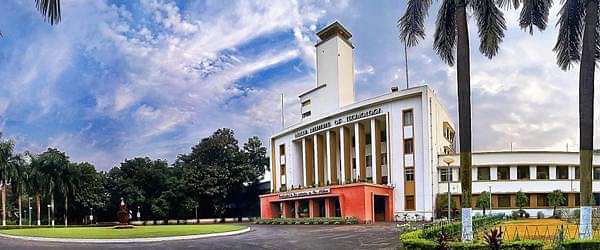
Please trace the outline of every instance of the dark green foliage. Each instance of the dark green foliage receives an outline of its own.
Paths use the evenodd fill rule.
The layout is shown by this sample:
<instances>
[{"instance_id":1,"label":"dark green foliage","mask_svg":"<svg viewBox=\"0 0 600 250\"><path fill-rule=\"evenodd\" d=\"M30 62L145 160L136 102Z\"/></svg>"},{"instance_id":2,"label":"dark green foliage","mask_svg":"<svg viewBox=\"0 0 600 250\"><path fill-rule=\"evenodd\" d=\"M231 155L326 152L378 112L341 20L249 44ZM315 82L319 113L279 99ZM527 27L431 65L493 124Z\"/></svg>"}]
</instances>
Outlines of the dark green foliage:
<instances>
[{"instance_id":1,"label":"dark green foliage","mask_svg":"<svg viewBox=\"0 0 600 250\"><path fill-rule=\"evenodd\" d=\"M438 245L437 249L440 250L445 250L449 249L449 245L448 245L451 238L449 234L443 231L441 231L436 239L436 244Z\"/></svg>"},{"instance_id":2,"label":"dark green foliage","mask_svg":"<svg viewBox=\"0 0 600 250\"><path fill-rule=\"evenodd\" d=\"M519 240L517 241L511 241L505 242L502 246L502 250L542 250L544 245L544 242L540 240Z\"/></svg>"},{"instance_id":3,"label":"dark green foliage","mask_svg":"<svg viewBox=\"0 0 600 250\"><path fill-rule=\"evenodd\" d=\"M455 242L448 244L450 245L450 249L455 250L484 250L482 249L488 250L488 246L484 243L479 241L475 241L471 242Z\"/></svg>"},{"instance_id":4,"label":"dark green foliage","mask_svg":"<svg viewBox=\"0 0 600 250\"><path fill-rule=\"evenodd\" d=\"M599 249L600 249L600 240L596 239L594 240L570 240L563 242L564 249L569 250Z\"/></svg>"}]
</instances>

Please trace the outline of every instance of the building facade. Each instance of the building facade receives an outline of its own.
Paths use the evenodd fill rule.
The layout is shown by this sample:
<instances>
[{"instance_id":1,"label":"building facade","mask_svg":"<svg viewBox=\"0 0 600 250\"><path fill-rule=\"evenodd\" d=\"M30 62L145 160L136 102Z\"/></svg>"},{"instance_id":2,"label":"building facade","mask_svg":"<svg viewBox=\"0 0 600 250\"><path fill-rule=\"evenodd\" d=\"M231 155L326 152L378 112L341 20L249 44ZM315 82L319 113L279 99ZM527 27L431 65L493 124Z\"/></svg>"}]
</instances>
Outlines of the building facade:
<instances>
[{"instance_id":1,"label":"building facade","mask_svg":"<svg viewBox=\"0 0 600 250\"><path fill-rule=\"evenodd\" d=\"M391 221L400 214L419 214L431 218L434 214L434 203L438 192L437 177L438 155L454 152L454 125L432 90L426 86L416 87L402 90L392 89L389 93L362 101L355 101L354 84L354 47L350 41L351 35L341 24L335 22L317 33L321 41L316 44L317 81L315 87L299 95L302 117L301 122L286 128L272 136L270 140L271 154L271 186L273 193L261 196L261 214L262 218L320 216L355 216L362 222Z\"/></svg>"}]
</instances>

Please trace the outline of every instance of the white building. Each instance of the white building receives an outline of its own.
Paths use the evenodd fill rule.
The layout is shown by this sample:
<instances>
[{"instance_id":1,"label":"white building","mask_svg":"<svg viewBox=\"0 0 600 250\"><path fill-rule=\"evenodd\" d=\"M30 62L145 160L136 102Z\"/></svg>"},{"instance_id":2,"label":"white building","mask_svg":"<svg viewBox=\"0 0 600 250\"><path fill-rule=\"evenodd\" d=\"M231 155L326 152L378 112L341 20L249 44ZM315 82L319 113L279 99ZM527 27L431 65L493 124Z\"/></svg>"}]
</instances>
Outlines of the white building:
<instances>
[{"instance_id":1,"label":"white building","mask_svg":"<svg viewBox=\"0 0 600 250\"><path fill-rule=\"evenodd\" d=\"M299 94L302 118L299 123L288 127L273 135L270 140L271 153L272 193L261 196L261 214L262 218L285 217L319 217L356 216L361 222L390 221L395 219L412 218L416 215L429 219L440 213L441 197L446 197L448 176L452 180L450 189L456 204L460 204L460 185L458 177L459 156L455 154L455 135L454 124L431 88L423 86L400 90L393 88L389 93L361 101L355 101L354 84L354 47L351 41L351 34L339 23L335 22L317 33L321 41L316 44L317 79L314 88ZM515 193L521 190L528 194L530 205L524 208L535 217L540 210L550 216L552 211L547 203L546 195L557 188L567 194L568 206L578 206L578 154L555 152L489 152L473 154L473 207L481 191L492 191L492 208L497 212L509 212L516 209ZM454 158L449 175L446 170L445 157ZM600 180L600 167L593 172ZM594 183L594 188L600 191L600 183Z\"/></svg>"}]
</instances>

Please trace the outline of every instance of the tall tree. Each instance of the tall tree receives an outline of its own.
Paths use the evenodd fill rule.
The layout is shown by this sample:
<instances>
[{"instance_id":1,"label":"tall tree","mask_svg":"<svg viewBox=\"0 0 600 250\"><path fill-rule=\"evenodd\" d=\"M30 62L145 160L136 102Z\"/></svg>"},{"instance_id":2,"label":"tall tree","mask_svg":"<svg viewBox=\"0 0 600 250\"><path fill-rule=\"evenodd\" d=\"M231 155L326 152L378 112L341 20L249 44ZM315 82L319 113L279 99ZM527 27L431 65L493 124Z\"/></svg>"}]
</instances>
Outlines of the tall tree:
<instances>
[{"instance_id":1,"label":"tall tree","mask_svg":"<svg viewBox=\"0 0 600 250\"><path fill-rule=\"evenodd\" d=\"M13 175L11 181L11 190L17 193L18 205L19 213L18 211L19 220L19 226L22 226L22 201L23 195L25 191L25 185L27 184L30 170L29 169L29 161L27 160L27 156L22 154L17 154L15 158L13 165Z\"/></svg>"},{"instance_id":2,"label":"tall tree","mask_svg":"<svg viewBox=\"0 0 600 250\"><path fill-rule=\"evenodd\" d=\"M14 150L14 142L11 140L0 141L0 187L1 191L2 213L2 226L6 226L6 192L14 167L15 163Z\"/></svg>"},{"instance_id":3,"label":"tall tree","mask_svg":"<svg viewBox=\"0 0 600 250\"><path fill-rule=\"evenodd\" d=\"M593 205L592 180L593 134L594 99L594 79L596 62L600 57L600 49L598 17L599 0L564 0L559 15L558 25L559 29L557 41L554 50L557 54L557 64L564 70L569 70L573 63L579 62L579 108L580 152L580 188L581 192L580 201L582 214L580 222L580 238L591 238L591 216L583 216L583 214L590 213Z\"/></svg>"},{"instance_id":4,"label":"tall tree","mask_svg":"<svg viewBox=\"0 0 600 250\"><path fill-rule=\"evenodd\" d=\"M52 217L48 219L53 227L55 224L55 202L54 204L55 191L63 189L62 175L65 171L64 169L68 167L69 163L69 158L65 153L53 148L49 148L49 149L40 155L41 165L41 171L45 176L44 180L44 184L50 193L51 216Z\"/></svg>"},{"instance_id":5,"label":"tall tree","mask_svg":"<svg viewBox=\"0 0 600 250\"><path fill-rule=\"evenodd\" d=\"M486 215L486 209L491 207L490 206L491 202L490 197L490 193L486 191L484 191L480 193L476 202L476 206L479 208L483 209L483 215Z\"/></svg>"},{"instance_id":6,"label":"tall tree","mask_svg":"<svg viewBox=\"0 0 600 250\"><path fill-rule=\"evenodd\" d=\"M565 205L567 201L565 196L562 194L561 190L554 190L554 191L549 194L548 194L547 198L548 200L548 204L553 207L553 217L557 217L556 211L556 207Z\"/></svg>"},{"instance_id":7,"label":"tall tree","mask_svg":"<svg viewBox=\"0 0 600 250\"><path fill-rule=\"evenodd\" d=\"M467 10L471 11L476 20L479 30L478 34L481 41L479 49L482 54L491 59L498 53L499 45L503 39L506 26L502 11L494 0L443 0L439 9L436 24L436 29L434 37L434 49L444 62L451 66L455 63L455 52L456 57L459 123L460 176L462 193L461 202L461 207L471 209L471 170L472 166L471 147L471 109L470 86L470 58ZM425 36L424 20L428 14L428 10L432 4L432 0L408 0L406 11L397 23L400 30L400 37L406 45L412 47L417 45ZM471 222L469 217L468 222L463 222L463 240L472 240Z\"/></svg>"},{"instance_id":8,"label":"tall tree","mask_svg":"<svg viewBox=\"0 0 600 250\"><path fill-rule=\"evenodd\" d=\"M42 193L45 193L47 191L45 183L46 177L41 170L42 166L40 157L38 155L30 154L29 155L30 162L29 167L29 171L28 175L26 189L27 187L27 193L34 196L36 207L36 211L37 225L40 226L41 224L41 199Z\"/></svg>"}]
</instances>

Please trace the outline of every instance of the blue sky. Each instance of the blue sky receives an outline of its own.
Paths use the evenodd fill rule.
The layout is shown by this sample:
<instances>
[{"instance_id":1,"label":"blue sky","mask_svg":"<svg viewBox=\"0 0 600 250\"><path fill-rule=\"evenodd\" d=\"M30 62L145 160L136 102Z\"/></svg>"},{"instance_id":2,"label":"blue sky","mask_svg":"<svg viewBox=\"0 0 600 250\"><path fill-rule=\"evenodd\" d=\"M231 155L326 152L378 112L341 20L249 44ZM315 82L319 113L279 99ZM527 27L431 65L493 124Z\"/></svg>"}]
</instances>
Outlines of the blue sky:
<instances>
[{"instance_id":1,"label":"blue sky","mask_svg":"<svg viewBox=\"0 0 600 250\"><path fill-rule=\"evenodd\" d=\"M288 125L300 119L297 94L315 84L314 57L315 31L338 19L352 32L356 58L355 66L357 99L363 99L388 91L392 85L405 85L403 47L397 37L396 19L404 12L404 1L62 1L62 23L53 27L44 22L31 1L7 1L0 6L0 29L4 34L0 44L0 131L17 142L17 149L40 152L51 146L67 151L73 160L93 162L99 169L109 169L128 157L147 156L173 161L177 154L189 152L191 146L221 127L234 128L240 142L255 134L264 139L280 128L280 94L285 93ZM475 150L505 150L513 142L516 149L565 149L567 143L572 149L577 147L577 71L562 72L557 68L552 50L556 36L556 7L554 7L548 31L531 36L517 28L517 11L506 11L509 29L499 55L491 61L479 55L476 29L471 19L473 126ZM432 11L427 24L427 38L418 47L409 49L410 85L430 84L451 114L456 117L456 84L454 68L444 65L432 51L432 24L436 14Z\"/></svg>"}]
</instances>

